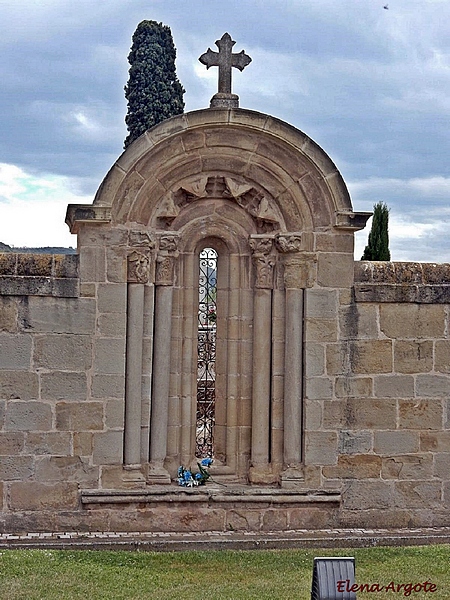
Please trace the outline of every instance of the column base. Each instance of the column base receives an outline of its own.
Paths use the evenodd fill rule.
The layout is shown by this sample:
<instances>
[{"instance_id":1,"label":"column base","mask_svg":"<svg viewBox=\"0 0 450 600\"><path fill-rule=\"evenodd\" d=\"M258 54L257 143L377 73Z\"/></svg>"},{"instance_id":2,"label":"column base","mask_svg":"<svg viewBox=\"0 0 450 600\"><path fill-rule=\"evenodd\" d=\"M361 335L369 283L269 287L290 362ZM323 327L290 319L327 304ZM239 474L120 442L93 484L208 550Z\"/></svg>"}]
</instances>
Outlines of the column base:
<instances>
[{"instance_id":1,"label":"column base","mask_svg":"<svg viewBox=\"0 0 450 600\"><path fill-rule=\"evenodd\" d=\"M171 484L171 477L169 473L163 466L159 465L149 464L146 477L146 481L148 485L166 485Z\"/></svg>"},{"instance_id":2,"label":"column base","mask_svg":"<svg viewBox=\"0 0 450 600\"><path fill-rule=\"evenodd\" d=\"M304 486L305 480L304 471L302 465L296 465L287 467L282 473L281 476L281 487L285 489L293 489Z\"/></svg>"},{"instance_id":3,"label":"column base","mask_svg":"<svg viewBox=\"0 0 450 600\"><path fill-rule=\"evenodd\" d=\"M250 483L255 484L270 485L279 483L279 475L272 472L271 465L256 465L249 468L249 479Z\"/></svg>"},{"instance_id":4,"label":"column base","mask_svg":"<svg viewBox=\"0 0 450 600\"><path fill-rule=\"evenodd\" d=\"M123 478L124 482L130 482L138 484L145 484L146 479L142 471L142 465L138 464L134 464L132 465L123 465Z\"/></svg>"}]
</instances>

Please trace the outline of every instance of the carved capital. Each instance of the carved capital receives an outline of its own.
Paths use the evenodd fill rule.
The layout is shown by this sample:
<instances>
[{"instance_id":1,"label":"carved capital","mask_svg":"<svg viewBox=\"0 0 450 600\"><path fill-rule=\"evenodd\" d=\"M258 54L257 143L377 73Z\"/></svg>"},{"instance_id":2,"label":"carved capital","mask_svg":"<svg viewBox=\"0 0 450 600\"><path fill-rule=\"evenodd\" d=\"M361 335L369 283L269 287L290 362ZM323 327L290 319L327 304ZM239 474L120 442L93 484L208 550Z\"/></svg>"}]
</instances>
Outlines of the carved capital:
<instances>
[{"instance_id":1,"label":"carved capital","mask_svg":"<svg viewBox=\"0 0 450 600\"><path fill-rule=\"evenodd\" d=\"M274 269L276 263L275 256L270 254L273 248L273 238L268 236L252 236L249 240L249 244L253 252L253 258L256 270L256 276L255 287L262 289L270 289L273 287Z\"/></svg>"},{"instance_id":2,"label":"carved capital","mask_svg":"<svg viewBox=\"0 0 450 600\"><path fill-rule=\"evenodd\" d=\"M155 245L155 242L151 234L147 231L131 230L128 234L128 245L131 247L137 247L149 249L154 249Z\"/></svg>"},{"instance_id":3,"label":"carved capital","mask_svg":"<svg viewBox=\"0 0 450 600\"><path fill-rule=\"evenodd\" d=\"M300 233L291 233L289 234L278 234L275 239L275 243L278 250L282 253L294 253L299 252L302 248L302 238Z\"/></svg>"},{"instance_id":4,"label":"carved capital","mask_svg":"<svg viewBox=\"0 0 450 600\"><path fill-rule=\"evenodd\" d=\"M159 241L159 251L156 260L156 270L155 281L156 285L167 286L173 285L174 279L174 273L175 261L178 256L178 235L165 234L160 236Z\"/></svg>"},{"instance_id":5,"label":"carved capital","mask_svg":"<svg viewBox=\"0 0 450 600\"><path fill-rule=\"evenodd\" d=\"M139 283L143 284L148 283L151 273L151 261L149 255L134 250L128 257L127 262L127 281L130 283Z\"/></svg>"}]
</instances>

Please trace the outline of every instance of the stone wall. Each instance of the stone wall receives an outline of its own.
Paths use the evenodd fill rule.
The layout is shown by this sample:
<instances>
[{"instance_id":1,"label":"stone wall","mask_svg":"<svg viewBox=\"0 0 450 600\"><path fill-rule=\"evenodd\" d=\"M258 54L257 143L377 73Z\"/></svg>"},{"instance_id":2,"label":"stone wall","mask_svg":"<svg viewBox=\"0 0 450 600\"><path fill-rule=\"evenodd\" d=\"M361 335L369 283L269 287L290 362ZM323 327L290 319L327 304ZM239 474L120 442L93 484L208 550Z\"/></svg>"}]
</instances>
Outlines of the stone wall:
<instances>
[{"instance_id":1,"label":"stone wall","mask_svg":"<svg viewBox=\"0 0 450 600\"><path fill-rule=\"evenodd\" d=\"M292 526L291 517L298 512L297 526L419 526L450 525L450 266L409 263L355 263L355 284L343 287L328 274L327 285L316 285L305 291L304 328L305 334L304 479L297 492L304 496L301 505L290 504L291 498L266 497L254 506L232 504L225 498L202 502L202 522L244 528L281 529ZM4 530L104 529L129 527L118 523L117 507L126 505L133 531L141 527L136 521L140 515L148 529L165 514L164 499L149 495L138 496L134 508L132 494L119 501L108 493L93 507L95 491L143 488L130 474L128 481L123 465L126 298L126 284L121 282L127 261L120 251L120 240L109 250L110 256L86 239L82 256L65 256L0 254L0 524ZM195 523L195 509L179 508ZM137 506L147 506L141 514Z\"/></svg>"}]
</instances>

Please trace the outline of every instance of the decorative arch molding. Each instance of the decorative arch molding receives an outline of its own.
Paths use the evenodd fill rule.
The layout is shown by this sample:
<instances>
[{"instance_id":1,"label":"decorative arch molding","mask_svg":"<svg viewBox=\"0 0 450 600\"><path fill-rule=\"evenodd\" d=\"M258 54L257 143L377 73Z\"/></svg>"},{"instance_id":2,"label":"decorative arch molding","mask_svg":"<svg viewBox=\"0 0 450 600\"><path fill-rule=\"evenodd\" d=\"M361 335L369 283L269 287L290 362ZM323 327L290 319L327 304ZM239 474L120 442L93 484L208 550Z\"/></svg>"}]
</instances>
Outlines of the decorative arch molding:
<instances>
[{"instance_id":1,"label":"decorative arch molding","mask_svg":"<svg viewBox=\"0 0 450 600\"><path fill-rule=\"evenodd\" d=\"M69 205L67 221L73 233L77 233L79 222L110 222L114 224L137 223L146 227L153 223L158 213L169 220L175 217L181 196L201 198L206 188L215 177L223 178L230 197L243 203L252 204L259 198L259 203L255 210L265 216L264 223L270 223L275 210L280 220L280 230L303 231L315 231L333 228L355 231L364 227L369 213L355 213L345 184L337 168L325 152L301 131L273 117L244 109L206 109L173 117L150 130L129 146L113 166L100 186L92 205ZM247 193L238 186L248 187Z\"/></svg>"}]
</instances>

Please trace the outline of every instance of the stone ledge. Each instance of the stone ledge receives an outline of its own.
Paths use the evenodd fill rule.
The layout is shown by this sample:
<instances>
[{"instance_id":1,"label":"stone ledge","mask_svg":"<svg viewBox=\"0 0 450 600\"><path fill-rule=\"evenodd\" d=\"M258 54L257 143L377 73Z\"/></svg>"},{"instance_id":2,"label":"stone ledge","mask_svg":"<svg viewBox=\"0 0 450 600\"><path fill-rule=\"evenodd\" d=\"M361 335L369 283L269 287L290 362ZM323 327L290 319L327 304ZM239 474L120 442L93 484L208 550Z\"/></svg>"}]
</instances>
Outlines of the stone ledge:
<instances>
[{"instance_id":1,"label":"stone ledge","mask_svg":"<svg viewBox=\"0 0 450 600\"><path fill-rule=\"evenodd\" d=\"M0 253L0 295L7 296L13 295L30 296L79 297L78 259L78 255L41 254L25 253Z\"/></svg>"},{"instance_id":2,"label":"stone ledge","mask_svg":"<svg viewBox=\"0 0 450 600\"><path fill-rule=\"evenodd\" d=\"M378 262L361 261L355 262L354 277L355 302L396 303L443 304L450 303L450 264L391 262Z\"/></svg>"},{"instance_id":3,"label":"stone ledge","mask_svg":"<svg viewBox=\"0 0 450 600\"><path fill-rule=\"evenodd\" d=\"M279 504L309 504L324 503L339 504L341 500L341 495L336 493L329 493L314 491L300 493L295 490L234 487L227 490L211 487L188 489L170 486L152 486L152 490L81 490L81 501L83 505L153 503L160 504L165 503L169 504L178 503L256 503Z\"/></svg>"}]
</instances>

